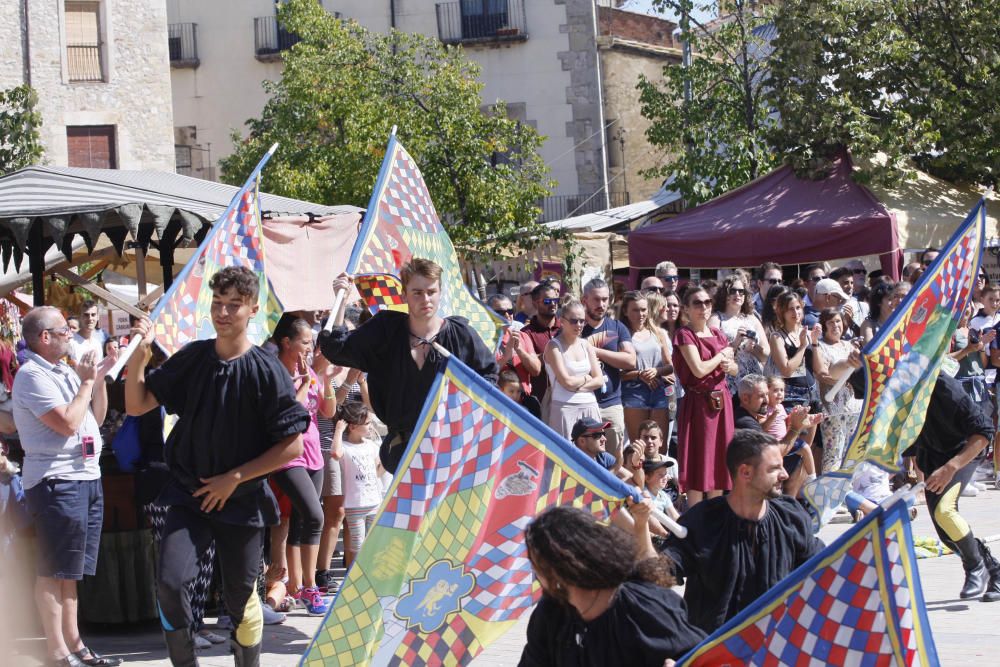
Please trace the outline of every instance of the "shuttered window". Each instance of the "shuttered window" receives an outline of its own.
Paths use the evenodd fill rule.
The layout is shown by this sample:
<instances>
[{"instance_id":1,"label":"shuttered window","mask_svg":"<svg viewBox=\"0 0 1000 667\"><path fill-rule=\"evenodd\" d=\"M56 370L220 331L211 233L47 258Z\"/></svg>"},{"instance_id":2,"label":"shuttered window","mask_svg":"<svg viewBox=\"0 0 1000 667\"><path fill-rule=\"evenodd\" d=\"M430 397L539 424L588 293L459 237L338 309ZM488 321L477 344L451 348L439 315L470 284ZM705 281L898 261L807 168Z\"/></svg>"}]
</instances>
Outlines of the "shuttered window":
<instances>
[{"instance_id":1,"label":"shuttered window","mask_svg":"<svg viewBox=\"0 0 1000 667\"><path fill-rule=\"evenodd\" d=\"M65 7L67 63L70 82L93 82L104 80L100 18L100 2L66 1Z\"/></svg>"},{"instance_id":2,"label":"shuttered window","mask_svg":"<svg viewBox=\"0 0 1000 667\"><path fill-rule=\"evenodd\" d=\"M73 167L104 168L112 169L117 168L117 163L115 147L115 125L102 125L100 126L67 126L68 166Z\"/></svg>"}]
</instances>

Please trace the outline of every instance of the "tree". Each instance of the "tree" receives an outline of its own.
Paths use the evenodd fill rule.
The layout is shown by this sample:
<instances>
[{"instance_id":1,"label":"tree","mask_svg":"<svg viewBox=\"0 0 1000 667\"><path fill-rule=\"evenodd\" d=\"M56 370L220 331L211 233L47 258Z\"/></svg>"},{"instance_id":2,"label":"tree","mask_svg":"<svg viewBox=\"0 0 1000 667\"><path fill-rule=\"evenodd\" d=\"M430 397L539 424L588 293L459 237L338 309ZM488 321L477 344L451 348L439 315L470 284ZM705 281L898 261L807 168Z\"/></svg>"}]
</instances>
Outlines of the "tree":
<instances>
[{"instance_id":1,"label":"tree","mask_svg":"<svg viewBox=\"0 0 1000 667\"><path fill-rule=\"evenodd\" d=\"M688 66L664 66L662 83L641 77L638 86L643 116L653 121L646 135L652 145L662 150L673 161L644 173L649 177L674 178L672 187L678 190L689 204L700 203L740 186L775 168L780 158L769 145L768 134L775 122L764 85L768 49L766 41L767 9L749 0L734 0L728 4L733 14L708 26L690 15L696 4L691 0L654 0L658 10L669 9L681 15L681 39L688 41L694 54Z\"/></svg>"},{"instance_id":2,"label":"tree","mask_svg":"<svg viewBox=\"0 0 1000 667\"><path fill-rule=\"evenodd\" d=\"M770 82L782 121L772 135L777 148L786 153L801 172L817 172L836 151L846 147L855 158L870 158L881 152L886 156L885 164L860 175L889 185L905 177L908 160L913 157L925 168L952 179L994 183L1000 170L1000 28L996 18L1000 5L997 0L828 0L820 4L809 0L785 0L776 16L777 33Z\"/></svg>"},{"instance_id":3,"label":"tree","mask_svg":"<svg viewBox=\"0 0 1000 667\"><path fill-rule=\"evenodd\" d=\"M271 97L259 118L248 120L249 136L239 140L235 153L221 161L225 181L240 182L271 143L282 144L263 174L264 187L270 192L320 202L367 206L392 126L398 126L398 137L419 165L437 209L456 246L472 247L486 255L514 243L526 248L546 240L536 222L539 212L537 202L548 193L547 168L537 152L542 139L533 128L508 119L502 101L483 112L477 66L466 59L461 49L448 47L431 38L394 31L388 35L369 32L355 22L337 20L313 0L292 0L279 6L279 22L302 40L285 53L281 81L263 83Z\"/></svg>"},{"instance_id":4,"label":"tree","mask_svg":"<svg viewBox=\"0 0 1000 667\"><path fill-rule=\"evenodd\" d=\"M42 123L42 116L36 109L37 93L27 84L0 91L0 176L39 162L43 154L43 150L39 129Z\"/></svg>"}]
</instances>

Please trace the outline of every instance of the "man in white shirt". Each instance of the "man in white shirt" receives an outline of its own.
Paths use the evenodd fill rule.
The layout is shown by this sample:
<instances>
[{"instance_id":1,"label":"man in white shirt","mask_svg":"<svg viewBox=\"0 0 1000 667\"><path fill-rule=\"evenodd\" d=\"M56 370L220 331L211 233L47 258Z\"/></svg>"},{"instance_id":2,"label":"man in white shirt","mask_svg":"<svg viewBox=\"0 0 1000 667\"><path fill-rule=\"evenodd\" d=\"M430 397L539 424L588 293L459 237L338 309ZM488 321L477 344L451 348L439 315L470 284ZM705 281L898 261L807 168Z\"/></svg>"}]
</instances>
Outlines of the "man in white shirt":
<instances>
[{"instance_id":1,"label":"man in white shirt","mask_svg":"<svg viewBox=\"0 0 1000 667\"><path fill-rule=\"evenodd\" d=\"M89 351L94 351L97 362L104 358L103 346L107 337L104 331L97 328L98 320L98 306L94 300L85 300L81 306L79 321L79 331L73 334L70 355L74 363L78 363L84 354Z\"/></svg>"}]
</instances>

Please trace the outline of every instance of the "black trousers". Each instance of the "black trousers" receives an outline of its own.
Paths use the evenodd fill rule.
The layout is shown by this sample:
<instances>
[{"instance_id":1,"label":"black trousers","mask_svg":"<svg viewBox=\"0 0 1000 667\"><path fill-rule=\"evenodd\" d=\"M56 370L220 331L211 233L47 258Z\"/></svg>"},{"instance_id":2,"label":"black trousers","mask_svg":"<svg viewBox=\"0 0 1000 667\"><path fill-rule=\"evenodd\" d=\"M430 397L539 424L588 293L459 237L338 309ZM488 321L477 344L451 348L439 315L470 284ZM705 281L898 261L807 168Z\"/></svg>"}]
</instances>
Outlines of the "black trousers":
<instances>
[{"instance_id":1,"label":"black trousers","mask_svg":"<svg viewBox=\"0 0 1000 667\"><path fill-rule=\"evenodd\" d=\"M271 478L289 499L292 506L287 541L287 545L316 545L320 544L324 518L324 514L320 498L321 494L324 470L320 469L312 471L302 467L292 467L272 474Z\"/></svg>"},{"instance_id":2,"label":"black trousers","mask_svg":"<svg viewBox=\"0 0 1000 667\"><path fill-rule=\"evenodd\" d=\"M239 644L250 647L261 642L263 619L260 600L255 590L262 553L264 529L223 523L214 519L208 514L180 506L172 506L168 509L160 546L160 560L158 578L158 601L162 625L167 632L190 627L192 620L190 584L199 574L199 556L208 549L214 540L221 576L223 598L235 628L234 636Z\"/></svg>"}]
</instances>

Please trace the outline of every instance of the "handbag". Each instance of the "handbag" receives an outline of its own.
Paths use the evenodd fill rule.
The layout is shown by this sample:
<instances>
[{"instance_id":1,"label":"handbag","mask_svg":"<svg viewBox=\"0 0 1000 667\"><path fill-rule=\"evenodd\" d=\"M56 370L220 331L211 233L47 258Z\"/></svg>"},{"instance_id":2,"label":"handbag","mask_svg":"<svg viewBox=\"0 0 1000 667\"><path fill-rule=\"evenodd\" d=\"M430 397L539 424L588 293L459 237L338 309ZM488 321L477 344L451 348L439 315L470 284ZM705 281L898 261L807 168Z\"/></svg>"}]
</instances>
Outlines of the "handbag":
<instances>
[{"instance_id":1,"label":"handbag","mask_svg":"<svg viewBox=\"0 0 1000 667\"><path fill-rule=\"evenodd\" d=\"M124 472L134 472L141 455L139 417L127 416L123 421L112 442L112 449L120 469Z\"/></svg>"}]
</instances>

